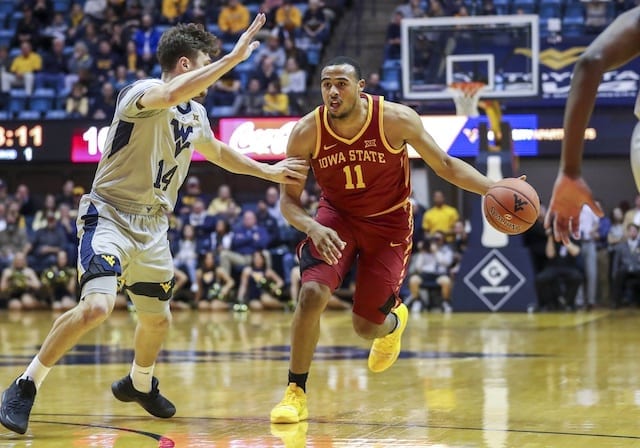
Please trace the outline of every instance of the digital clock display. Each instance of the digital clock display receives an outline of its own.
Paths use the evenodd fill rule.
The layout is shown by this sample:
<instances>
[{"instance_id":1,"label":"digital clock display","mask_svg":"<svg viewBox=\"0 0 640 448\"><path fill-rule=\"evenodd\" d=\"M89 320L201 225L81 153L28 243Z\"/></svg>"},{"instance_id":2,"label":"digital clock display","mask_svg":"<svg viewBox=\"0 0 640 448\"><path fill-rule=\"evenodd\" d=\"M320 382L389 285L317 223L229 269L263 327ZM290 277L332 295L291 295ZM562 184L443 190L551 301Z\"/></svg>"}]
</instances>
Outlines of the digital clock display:
<instances>
[{"instance_id":1,"label":"digital clock display","mask_svg":"<svg viewBox=\"0 0 640 448\"><path fill-rule=\"evenodd\" d=\"M25 123L23 122L6 122L0 124L0 160L5 161L24 161L28 162L33 161L37 154L41 152L44 142L44 129L43 124L36 122Z\"/></svg>"}]
</instances>

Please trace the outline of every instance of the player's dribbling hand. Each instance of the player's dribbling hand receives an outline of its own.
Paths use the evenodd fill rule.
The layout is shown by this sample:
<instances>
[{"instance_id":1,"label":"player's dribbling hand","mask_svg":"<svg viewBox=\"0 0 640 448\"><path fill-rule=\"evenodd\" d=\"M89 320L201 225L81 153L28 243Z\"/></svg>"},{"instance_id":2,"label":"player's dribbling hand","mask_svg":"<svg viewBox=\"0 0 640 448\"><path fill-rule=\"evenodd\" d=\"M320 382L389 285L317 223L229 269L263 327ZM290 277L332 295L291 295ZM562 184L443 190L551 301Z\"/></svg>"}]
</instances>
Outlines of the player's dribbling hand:
<instances>
[{"instance_id":1,"label":"player's dribbling hand","mask_svg":"<svg viewBox=\"0 0 640 448\"><path fill-rule=\"evenodd\" d=\"M283 184L303 184L306 180L309 168L309 162L305 159L294 157L289 157L273 165L275 171L272 181Z\"/></svg>"},{"instance_id":2,"label":"player's dribbling hand","mask_svg":"<svg viewBox=\"0 0 640 448\"><path fill-rule=\"evenodd\" d=\"M579 217L583 204L587 204L597 216L602 217L604 214L601 208L593 199L591 190L582 177L572 178L564 174L560 173L555 182L551 199L545 219L544 225L546 229L552 228L556 242L561 242L566 245L570 243L570 237L572 236L576 239L580 238L579 227Z\"/></svg>"},{"instance_id":3,"label":"player's dribbling hand","mask_svg":"<svg viewBox=\"0 0 640 448\"><path fill-rule=\"evenodd\" d=\"M307 232L317 250L323 258L329 265L336 265L342 256L342 251L347 244L341 239L336 231L328 227L322 225L316 222Z\"/></svg>"},{"instance_id":4,"label":"player's dribbling hand","mask_svg":"<svg viewBox=\"0 0 640 448\"><path fill-rule=\"evenodd\" d=\"M232 56L238 57L242 61L248 59L252 52L260 46L260 42L254 40L256 35L266 22L266 17L264 13L259 13L246 31L242 34L230 54Z\"/></svg>"}]
</instances>

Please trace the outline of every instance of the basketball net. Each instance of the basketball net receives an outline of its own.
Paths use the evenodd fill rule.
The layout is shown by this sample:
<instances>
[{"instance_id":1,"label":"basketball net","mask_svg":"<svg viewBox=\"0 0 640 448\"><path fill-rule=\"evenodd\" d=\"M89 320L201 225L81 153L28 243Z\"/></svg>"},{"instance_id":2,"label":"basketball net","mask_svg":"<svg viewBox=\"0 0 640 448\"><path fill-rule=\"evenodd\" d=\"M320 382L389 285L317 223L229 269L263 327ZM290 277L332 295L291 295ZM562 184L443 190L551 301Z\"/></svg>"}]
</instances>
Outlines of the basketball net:
<instances>
[{"instance_id":1,"label":"basketball net","mask_svg":"<svg viewBox=\"0 0 640 448\"><path fill-rule=\"evenodd\" d=\"M486 86L486 84L481 82L455 82L449 85L448 89L452 94L456 109L456 115L460 115L473 117L479 116L478 105L480 93Z\"/></svg>"}]
</instances>

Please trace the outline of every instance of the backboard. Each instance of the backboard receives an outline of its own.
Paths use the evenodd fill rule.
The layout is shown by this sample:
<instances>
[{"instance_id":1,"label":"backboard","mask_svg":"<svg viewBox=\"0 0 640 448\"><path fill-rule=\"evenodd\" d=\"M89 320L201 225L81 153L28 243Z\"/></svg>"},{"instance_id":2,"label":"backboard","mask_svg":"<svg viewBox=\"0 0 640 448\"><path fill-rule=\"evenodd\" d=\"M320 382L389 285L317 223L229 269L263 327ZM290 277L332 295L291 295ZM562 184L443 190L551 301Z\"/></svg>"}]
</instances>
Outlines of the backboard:
<instances>
[{"instance_id":1,"label":"backboard","mask_svg":"<svg viewBox=\"0 0 640 448\"><path fill-rule=\"evenodd\" d=\"M482 93L482 97L499 98L517 98L537 95L539 87L539 32L538 15L515 15L403 19L402 24L402 51L401 58L403 94L405 98L422 100L451 98L450 85L457 82L484 82L486 86Z\"/></svg>"}]
</instances>

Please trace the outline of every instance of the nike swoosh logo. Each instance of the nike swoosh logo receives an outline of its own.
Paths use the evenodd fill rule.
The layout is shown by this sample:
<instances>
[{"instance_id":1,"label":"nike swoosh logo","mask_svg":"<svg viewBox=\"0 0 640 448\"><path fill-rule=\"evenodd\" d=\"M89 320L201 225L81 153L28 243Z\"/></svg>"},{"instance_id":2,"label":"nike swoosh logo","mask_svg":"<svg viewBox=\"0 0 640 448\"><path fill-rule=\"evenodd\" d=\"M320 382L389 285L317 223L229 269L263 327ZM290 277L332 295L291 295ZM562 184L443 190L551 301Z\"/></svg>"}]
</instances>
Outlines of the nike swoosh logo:
<instances>
[{"instance_id":1,"label":"nike swoosh logo","mask_svg":"<svg viewBox=\"0 0 640 448\"><path fill-rule=\"evenodd\" d=\"M323 149L326 150L330 149L336 146L337 146L337 144L334 144L330 145L324 145Z\"/></svg>"},{"instance_id":2,"label":"nike swoosh logo","mask_svg":"<svg viewBox=\"0 0 640 448\"><path fill-rule=\"evenodd\" d=\"M404 243L398 243L390 242L390 247L397 247L402 245Z\"/></svg>"}]
</instances>

